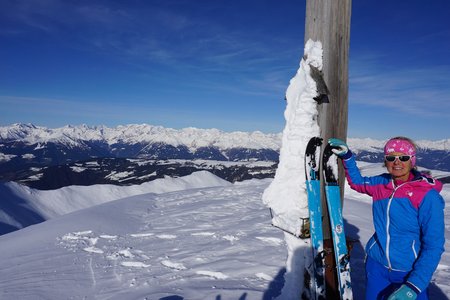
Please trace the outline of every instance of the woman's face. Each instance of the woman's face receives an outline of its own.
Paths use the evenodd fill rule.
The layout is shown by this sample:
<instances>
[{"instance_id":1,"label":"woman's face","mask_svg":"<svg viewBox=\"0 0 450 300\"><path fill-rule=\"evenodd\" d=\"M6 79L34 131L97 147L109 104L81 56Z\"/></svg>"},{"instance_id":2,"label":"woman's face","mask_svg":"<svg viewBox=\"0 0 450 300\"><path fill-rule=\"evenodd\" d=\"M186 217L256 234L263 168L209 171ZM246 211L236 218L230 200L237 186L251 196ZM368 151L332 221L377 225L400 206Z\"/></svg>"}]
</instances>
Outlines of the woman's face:
<instances>
[{"instance_id":1,"label":"woman's face","mask_svg":"<svg viewBox=\"0 0 450 300\"><path fill-rule=\"evenodd\" d=\"M412 168L411 159L405 162L399 161L401 160L397 158L392 162L388 162L390 161L385 160L385 163L387 170L392 176L395 180L401 180L405 181L408 180L410 172ZM389 153L390 156L398 156L407 155L407 154L399 152L392 152L394 153Z\"/></svg>"}]
</instances>

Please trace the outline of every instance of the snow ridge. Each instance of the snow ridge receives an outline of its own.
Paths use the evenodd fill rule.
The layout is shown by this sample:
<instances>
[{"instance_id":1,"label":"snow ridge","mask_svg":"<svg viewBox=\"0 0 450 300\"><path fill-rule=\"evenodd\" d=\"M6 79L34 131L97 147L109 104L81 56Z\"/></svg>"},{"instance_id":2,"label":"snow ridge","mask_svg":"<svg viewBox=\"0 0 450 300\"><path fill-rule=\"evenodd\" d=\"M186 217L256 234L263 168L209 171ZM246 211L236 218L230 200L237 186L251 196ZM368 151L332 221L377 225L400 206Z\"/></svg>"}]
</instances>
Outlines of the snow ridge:
<instances>
[{"instance_id":1,"label":"snow ridge","mask_svg":"<svg viewBox=\"0 0 450 300\"><path fill-rule=\"evenodd\" d=\"M169 177L158 179L138 185L126 186L106 185L78 186L69 186L54 190L38 190L13 182L0 183L0 223L0 235L7 232L5 228L9 226L18 229L79 210L123 198L151 193L158 194L190 189L224 186L229 186L232 184L206 171L199 171L189 175L177 178L173 178ZM24 211L28 211L33 213L24 213Z\"/></svg>"}]
</instances>

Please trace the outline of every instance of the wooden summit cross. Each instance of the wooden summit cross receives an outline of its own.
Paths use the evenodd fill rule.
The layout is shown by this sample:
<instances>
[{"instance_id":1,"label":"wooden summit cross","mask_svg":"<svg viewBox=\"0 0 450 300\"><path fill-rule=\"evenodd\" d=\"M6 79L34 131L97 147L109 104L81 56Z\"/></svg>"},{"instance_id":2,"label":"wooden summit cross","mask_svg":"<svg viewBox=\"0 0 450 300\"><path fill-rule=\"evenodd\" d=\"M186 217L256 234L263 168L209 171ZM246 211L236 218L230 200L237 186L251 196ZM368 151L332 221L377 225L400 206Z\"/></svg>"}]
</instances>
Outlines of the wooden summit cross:
<instances>
[{"instance_id":1,"label":"wooden summit cross","mask_svg":"<svg viewBox=\"0 0 450 300\"><path fill-rule=\"evenodd\" d=\"M348 112L348 65L350 30L351 8L351 0L306 0L305 44L309 39L316 41L321 41L323 50L323 66L322 73L328 92L326 102L319 101L318 108L318 119L320 130L320 134L325 143L331 137L339 138L345 141L347 136ZM326 262L329 267L326 268L326 299L340 299L335 272L335 263L333 255L327 255ZM324 248L327 249L333 248L331 240L330 227L327 207L324 197L322 197L324 241ZM339 184L341 188L341 199L343 199L344 185L344 174L342 166L339 166Z\"/></svg>"}]
</instances>

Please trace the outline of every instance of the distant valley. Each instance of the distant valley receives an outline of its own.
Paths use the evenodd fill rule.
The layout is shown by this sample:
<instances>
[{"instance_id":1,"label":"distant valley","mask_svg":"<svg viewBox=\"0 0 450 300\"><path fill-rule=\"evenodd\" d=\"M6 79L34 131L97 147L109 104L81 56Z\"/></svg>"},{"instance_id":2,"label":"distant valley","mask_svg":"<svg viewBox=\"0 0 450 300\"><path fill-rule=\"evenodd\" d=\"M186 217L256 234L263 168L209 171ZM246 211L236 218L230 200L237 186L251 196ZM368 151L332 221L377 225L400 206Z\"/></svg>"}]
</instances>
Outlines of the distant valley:
<instances>
[{"instance_id":1,"label":"distant valley","mask_svg":"<svg viewBox=\"0 0 450 300\"><path fill-rule=\"evenodd\" d=\"M70 185L82 185L105 184L128 185L139 184L167 176L175 177L184 176L196 171L206 170L230 182L240 181L253 178L269 178L275 175L281 143L281 134L264 134L260 132L225 132L215 129L203 129L189 128L177 130L148 125L130 125L113 128L104 127L70 126L54 129L35 126L31 124L16 124L0 128L0 180L17 182L39 189L54 189ZM447 148L448 140L438 141L418 141L418 163L420 167L437 170L450 171L450 152ZM374 162L382 162L383 158L382 147L385 142L369 139L349 139L349 145L359 161Z\"/></svg>"}]
</instances>

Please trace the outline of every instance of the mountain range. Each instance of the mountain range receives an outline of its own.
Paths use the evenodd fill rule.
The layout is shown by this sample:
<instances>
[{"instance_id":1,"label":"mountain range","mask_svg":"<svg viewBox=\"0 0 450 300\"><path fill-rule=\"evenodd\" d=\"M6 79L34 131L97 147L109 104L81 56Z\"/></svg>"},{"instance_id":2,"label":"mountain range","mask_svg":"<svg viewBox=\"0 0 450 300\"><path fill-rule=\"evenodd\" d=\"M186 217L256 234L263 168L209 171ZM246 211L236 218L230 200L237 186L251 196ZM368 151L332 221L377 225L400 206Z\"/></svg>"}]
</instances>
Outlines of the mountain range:
<instances>
[{"instance_id":1,"label":"mountain range","mask_svg":"<svg viewBox=\"0 0 450 300\"><path fill-rule=\"evenodd\" d=\"M8 126L0 127L0 181L16 181L40 189L52 189L74 184L85 185L110 183L124 185L137 184L166 176L183 176L196 171L207 170L229 181L239 181L244 179L273 177L277 166L282 134L267 134L260 132L226 132L216 129L200 129L194 128L174 129L144 124L123 125L112 128L104 126L66 126L54 129L28 124L15 124ZM450 139L438 141L417 141L418 149L418 165L424 168L437 170L450 171ZM382 162L384 141L369 139L357 139L349 138L347 142L359 161Z\"/></svg>"}]
</instances>

